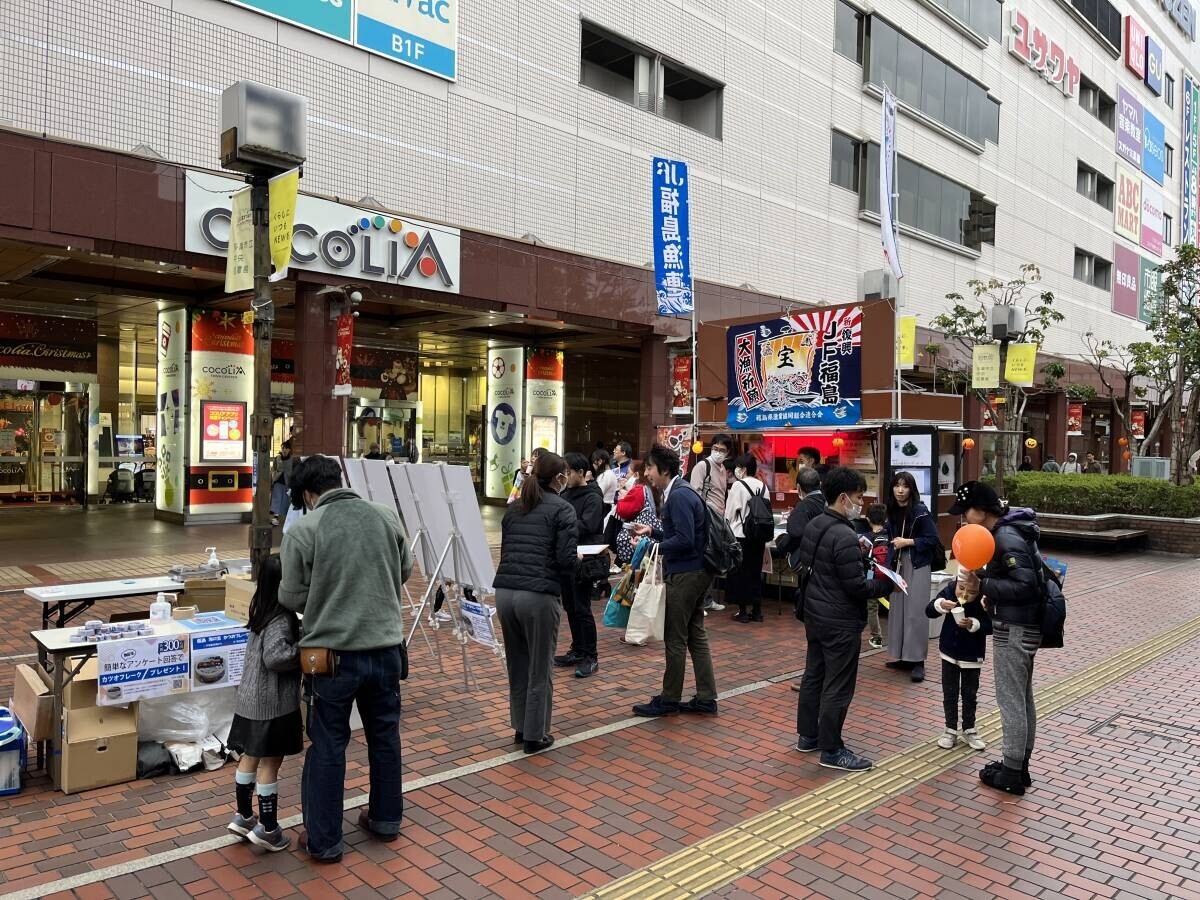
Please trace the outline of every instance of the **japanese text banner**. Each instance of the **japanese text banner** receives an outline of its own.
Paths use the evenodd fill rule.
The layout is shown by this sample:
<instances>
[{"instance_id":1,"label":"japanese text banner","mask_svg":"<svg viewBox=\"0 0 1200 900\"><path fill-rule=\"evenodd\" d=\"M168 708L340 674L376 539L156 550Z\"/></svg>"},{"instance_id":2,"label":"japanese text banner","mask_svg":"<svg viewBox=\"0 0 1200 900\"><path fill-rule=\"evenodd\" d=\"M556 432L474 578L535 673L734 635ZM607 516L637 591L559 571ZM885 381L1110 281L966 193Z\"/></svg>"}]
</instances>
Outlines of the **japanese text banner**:
<instances>
[{"instance_id":1,"label":"japanese text banner","mask_svg":"<svg viewBox=\"0 0 1200 900\"><path fill-rule=\"evenodd\" d=\"M687 163L658 157L653 159L652 178L653 240L656 291L658 315L690 315L695 307L690 262L690 237Z\"/></svg>"}]
</instances>

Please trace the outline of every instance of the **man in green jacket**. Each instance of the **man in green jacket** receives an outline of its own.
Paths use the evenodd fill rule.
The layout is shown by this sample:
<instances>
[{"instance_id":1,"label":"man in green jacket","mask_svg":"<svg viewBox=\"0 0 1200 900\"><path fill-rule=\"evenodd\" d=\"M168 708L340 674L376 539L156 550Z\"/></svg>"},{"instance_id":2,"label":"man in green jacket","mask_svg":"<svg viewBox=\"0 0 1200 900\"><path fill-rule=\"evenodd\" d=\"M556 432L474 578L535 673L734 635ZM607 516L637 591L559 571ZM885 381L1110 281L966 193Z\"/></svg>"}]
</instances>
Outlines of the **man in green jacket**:
<instances>
[{"instance_id":1,"label":"man in green jacket","mask_svg":"<svg viewBox=\"0 0 1200 900\"><path fill-rule=\"evenodd\" d=\"M393 841L398 835L402 818L400 720L400 677L405 656L402 593L413 566L406 532L395 510L365 500L342 486L342 469L336 459L319 455L308 458L300 476L305 504L311 510L290 529L281 546L282 575L280 604L303 615L300 647L332 650L337 663L332 674L305 676L304 693L308 701L307 732L310 741L302 777L304 831L298 845L316 861L335 862L343 857L342 824L346 747L349 740L351 706L357 699L370 759L370 804L360 812L359 825L382 841Z\"/></svg>"}]
</instances>

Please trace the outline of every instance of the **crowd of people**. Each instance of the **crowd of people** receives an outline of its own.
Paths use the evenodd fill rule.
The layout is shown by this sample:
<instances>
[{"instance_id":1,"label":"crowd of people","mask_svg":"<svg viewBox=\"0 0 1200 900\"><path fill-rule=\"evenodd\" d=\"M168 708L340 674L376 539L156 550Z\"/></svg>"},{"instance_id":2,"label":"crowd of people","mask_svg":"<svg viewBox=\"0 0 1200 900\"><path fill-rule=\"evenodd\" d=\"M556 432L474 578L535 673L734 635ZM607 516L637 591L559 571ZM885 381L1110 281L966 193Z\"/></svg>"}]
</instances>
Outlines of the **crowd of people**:
<instances>
[{"instance_id":1,"label":"crowd of people","mask_svg":"<svg viewBox=\"0 0 1200 900\"><path fill-rule=\"evenodd\" d=\"M617 568L628 565L640 540L657 544L665 587L664 672L660 692L632 708L635 716L718 715L718 688L704 620L723 608L713 593L719 575L735 623L762 623L762 581L775 531L768 491L753 454L734 455L734 439L718 434L686 475L678 453L657 444L639 461L626 441L585 454L538 451L521 466L502 524L500 555L494 582L497 618L504 638L513 742L532 755L553 746L553 671L571 667L580 679L600 670L594 601L607 592L610 572L608 551L579 554L580 546L611 548ZM1033 510L1010 509L985 482L967 482L958 489L951 513L994 534L995 555L981 570L962 572L930 601L931 572L945 567L945 550L911 473L895 472L879 502L864 507L864 475L803 447L796 464L797 500L777 546L799 577L798 614L806 624L807 656L797 704L797 751L819 753L820 766L852 771L872 768L873 762L846 746L842 732L855 692L865 630L870 648L888 652L886 667L923 682L929 647L929 618L944 618L938 643L945 724L938 746L986 749L974 721L988 635L992 638L996 694L1003 726L1003 757L980 771L983 784L1017 795L1027 789L1037 723L1031 679L1040 637L1038 528ZM380 841L395 840L401 823L400 682L407 674L402 595L413 564L407 534L395 510L364 500L343 486L340 464L322 455L294 461L286 444L273 478L272 514L289 516L281 551L262 567L249 617L251 637L228 745L242 754L235 776L236 813L228 829L272 851L291 844L278 825L278 772L284 758L302 751L301 703L306 704L308 745L302 775L303 849L316 861L339 860L344 850L341 812L351 706L357 702L368 747L371 797L357 824ZM718 574L708 562L710 535L724 530L723 520L740 546L740 562ZM562 611L569 622L570 646L557 655ZM688 657L694 670L695 696L682 698ZM886 597L889 611L886 636L880 624L879 604Z\"/></svg>"}]
</instances>

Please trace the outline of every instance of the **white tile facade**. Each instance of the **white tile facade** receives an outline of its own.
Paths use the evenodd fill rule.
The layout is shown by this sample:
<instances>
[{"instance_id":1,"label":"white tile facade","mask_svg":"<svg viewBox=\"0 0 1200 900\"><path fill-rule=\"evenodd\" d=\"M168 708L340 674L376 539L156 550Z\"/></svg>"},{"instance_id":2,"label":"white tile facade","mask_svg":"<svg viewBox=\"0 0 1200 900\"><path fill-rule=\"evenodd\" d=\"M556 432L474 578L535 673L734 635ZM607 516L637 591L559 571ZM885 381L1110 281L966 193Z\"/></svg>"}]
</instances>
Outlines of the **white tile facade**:
<instances>
[{"instance_id":1,"label":"white tile facade","mask_svg":"<svg viewBox=\"0 0 1200 900\"><path fill-rule=\"evenodd\" d=\"M416 216L520 238L531 233L548 245L637 265L650 260L649 159L655 153L683 158L692 164L693 257L696 276L807 301L843 302L854 297L862 270L882 267L877 227L859 218L857 196L830 184L830 128L877 140L880 103L862 91L862 68L833 52L835 0L727 3L716 0L460 0L459 82L450 84L217 0L26 0L0 4L0 125L123 150L146 144L173 162L215 168L220 90L239 78L251 78L304 94L310 101L309 154L304 189L354 200L366 195ZM1002 102L1000 145L977 154L912 118L900 117L900 152L983 193L998 204L996 241L977 260L912 238L902 239L907 305L924 324L944 306L944 294L976 276L1010 276L1025 260L1038 263L1068 318L1046 348L1069 356L1081 352L1080 334L1090 329L1119 341L1139 339L1142 327L1110 312L1110 294L1072 279L1074 246L1113 258L1113 215L1075 192L1076 160L1115 176L1115 135L993 41L983 50L917 0L875 0L873 10L982 83ZM580 18L646 44L725 84L723 140L716 140L578 85ZM1178 235L1182 97L1171 111L1100 45L1057 0L1008 0L1055 34L1089 77L1112 97L1123 84L1165 122L1176 165L1163 190ZM1164 47L1166 67L1182 93L1184 64L1195 66L1196 54L1154 0L1115 0Z\"/></svg>"}]
</instances>

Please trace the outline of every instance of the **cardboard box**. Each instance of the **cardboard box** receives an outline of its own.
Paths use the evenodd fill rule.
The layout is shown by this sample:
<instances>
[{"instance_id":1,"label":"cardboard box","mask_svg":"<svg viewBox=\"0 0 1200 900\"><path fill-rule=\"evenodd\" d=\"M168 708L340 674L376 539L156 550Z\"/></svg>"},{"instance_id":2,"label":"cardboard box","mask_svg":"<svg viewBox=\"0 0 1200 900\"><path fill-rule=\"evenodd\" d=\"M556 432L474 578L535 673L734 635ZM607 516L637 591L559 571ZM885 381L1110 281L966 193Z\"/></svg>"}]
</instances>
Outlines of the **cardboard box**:
<instances>
[{"instance_id":1,"label":"cardboard box","mask_svg":"<svg viewBox=\"0 0 1200 900\"><path fill-rule=\"evenodd\" d=\"M63 692L63 710L95 707L98 689L98 663L94 656L87 659L82 668L70 683L65 686ZM77 658L63 660L64 670L63 675L64 679L77 663Z\"/></svg>"},{"instance_id":2,"label":"cardboard box","mask_svg":"<svg viewBox=\"0 0 1200 900\"><path fill-rule=\"evenodd\" d=\"M52 735L53 699L49 688L34 668L28 665L18 665L15 670L13 705L13 711L24 727L31 741L39 741L51 739Z\"/></svg>"},{"instance_id":3,"label":"cardboard box","mask_svg":"<svg viewBox=\"0 0 1200 900\"><path fill-rule=\"evenodd\" d=\"M60 788L65 794L132 781L136 778L138 733L137 726L137 707L135 703L128 708L112 707L99 707L66 710L64 715L61 757L58 767Z\"/></svg>"},{"instance_id":4,"label":"cardboard box","mask_svg":"<svg viewBox=\"0 0 1200 900\"><path fill-rule=\"evenodd\" d=\"M256 589L256 584L243 576L231 576L226 579L225 602L225 614L236 621L244 623L248 621L250 604Z\"/></svg>"},{"instance_id":5,"label":"cardboard box","mask_svg":"<svg viewBox=\"0 0 1200 900\"><path fill-rule=\"evenodd\" d=\"M225 582L220 579L188 579L185 583L185 590L176 600L176 605L186 605L195 606L199 612L218 612L223 611L225 606L226 590Z\"/></svg>"}]
</instances>

